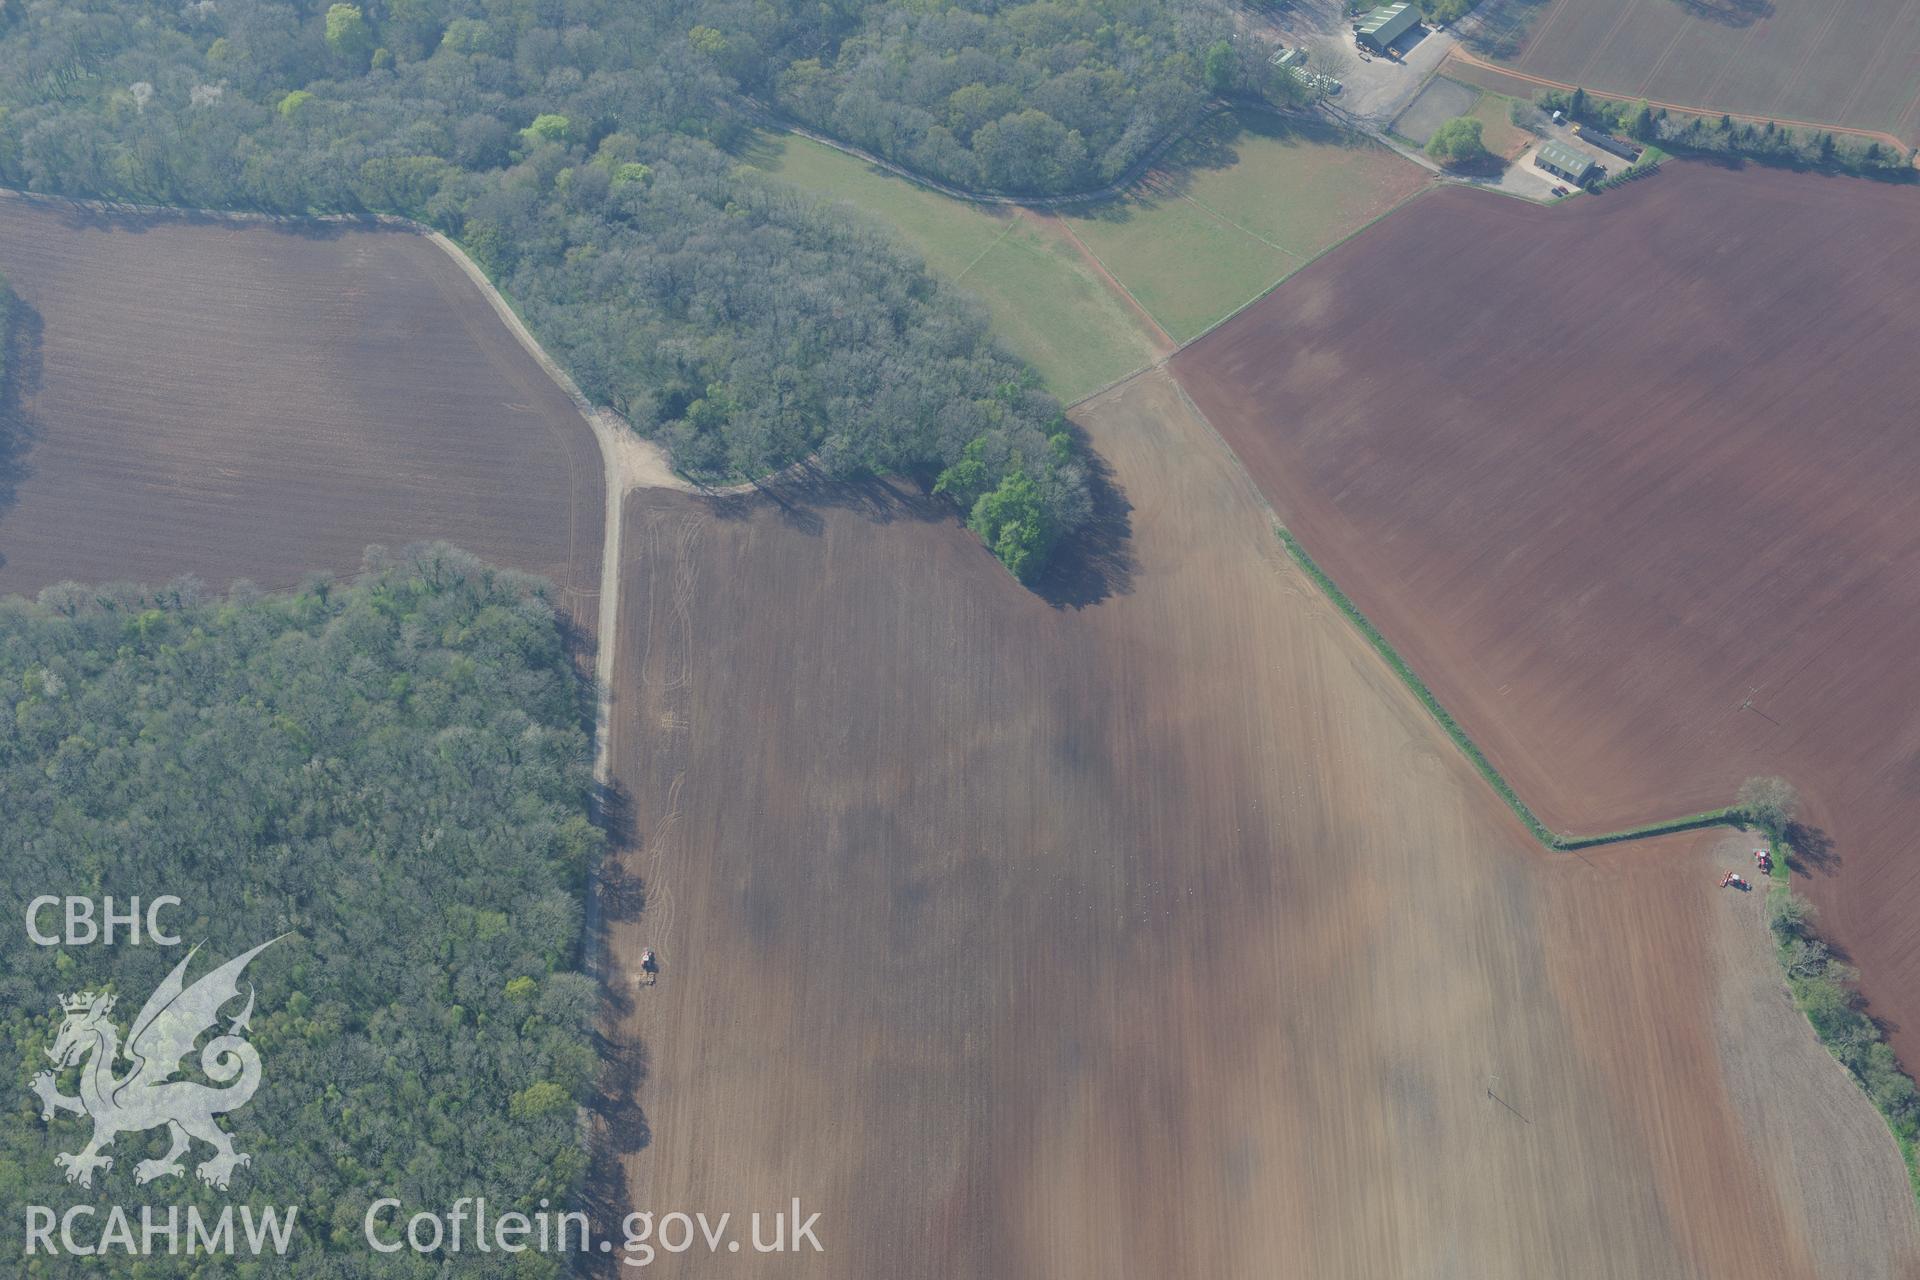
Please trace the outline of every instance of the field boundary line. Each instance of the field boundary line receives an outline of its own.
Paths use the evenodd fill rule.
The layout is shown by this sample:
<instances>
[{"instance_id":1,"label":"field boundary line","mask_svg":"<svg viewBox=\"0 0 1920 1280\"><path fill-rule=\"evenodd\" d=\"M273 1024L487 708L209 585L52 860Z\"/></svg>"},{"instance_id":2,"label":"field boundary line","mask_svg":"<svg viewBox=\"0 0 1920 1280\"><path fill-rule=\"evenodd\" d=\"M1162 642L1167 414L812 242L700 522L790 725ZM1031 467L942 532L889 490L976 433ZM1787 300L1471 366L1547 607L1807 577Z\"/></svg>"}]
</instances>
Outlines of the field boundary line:
<instances>
[{"instance_id":1,"label":"field boundary line","mask_svg":"<svg viewBox=\"0 0 1920 1280\"><path fill-rule=\"evenodd\" d=\"M1576 835L1558 835L1546 827L1442 705L1394 647L1294 537L1244 463L1168 368L1154 369L1168 379L1185 408L1212 433L1267 514L1275 534L1287 555L1338 609L1393 672L1397 675L1541 846L1553 852L1566 852L1714 826L1742 826L1741 816L1731 807L1694 813L1605 832Z\"/></svg>"},{"instance_id":2,"label":"field boundary line","mask_svg":"<svg viewBox=\"0 0 1920 1280\"><path fill-rule=\"evenodd\" d=\"M109 214L210 218L244 224L289 225L312 224L377 227L402 230L420 236L440 249L477 288L508 332L565 395L588 426L601 454L608 510L605 514L596 640L596 678L603 703L610 698L610 686L604 677L611 671L618 588L618 536L625 490L634 487L666 487L701 493L701 489L666 470L664 479L633 474L639 470L608 417L618 417L593 405L564 368L554 361L489 277L457 243L431 227L397 215L284 215L253 211L205 209L94 199L81 199L0 188L0 198L82 207ZM594 778L603 785L607 777L605 732L596 726ZM658 449L634 435L633 442L646 450Z\"/></svg>"},{"instance_id":3,"label":"field boundary line","mask_svg":"<svg viewBox=\"0 0 1920 1280\"><path fill-rule=\"evenodd\" d=\"M1409 689L1488 784L1541 845L1550 850L1567 852L1714 826L1739 826L1739 816L1730 808L1709 810L1606 832L1581 835L1557 834L1548 829L1388 640L1283 525L1276 523L1275 533L1292 559L1316 584Z\"/></svg>"},{"instance_id":4,"label":"field boundary line","mask_svg":"<svg viewBox=\"0 0 1920 1280\"><path fill-rule=\"evenodd\" d=\"M1640 98L1651 108L1709 119L1723 115L1733 120L1755 124L1771 123L1789 128L1821 131L1882 142L1901 152L1909 151L1909 145L1890 133L1858 127L1723 110L1710 107L1674 103ZM1585 86L1558 81L1513 69L1480 58L1455 45L1448 52L1442 63L1456 58L1467 66L1541 87L1569 92L1584 90ZM1603 97L1616 96L1607 91L1595 88L1592 92Z\"/></svg>"},{"instance_id":5,"label":"field boundary line","mask_svg":"<svg viewBox=\"0 0 1920 1280\"><path fill-rule=\"evenodd\" d=\"M1215 98L1184 124L1173 128L1118 177L1102 187L1054 195L1027 196L970 190L934 178L785 116L751 96L745 99L765 126L800 137L860 159L897 177L941 195L975 204L1049 209L1116 198L1146 175L1168 149L1217 116L1251 105ZM1267 103L1266 109L1280 111Z\"/></svg>"},{"instance_id":6,"label":"field boundary line","mask_svg":"<svg viewBox=\"0 0 1920 1280\"><path fill-rule=\"evenodd\" d=\"M1118 376L1075 400L1062 406L1064 412L1070 412L1088 404L1140 376L1162 368L1170 357L1161 356L1150 362Z\"/></svg>"},{"instance_id":7,"label":"field boundary line","mask_svg":"<svg viewBox=\"0 0 1920 1280\"><path fill-rule=\"evenodd\" d=\"M1267 297L1298 273L1409 204L1446 184L1431 183L1412 192L1317 252L1303 257L1295 267L1179 345L1173 355L1195 344L1246 310Z\"/></svg>"},{"instance_id":8,"label":"field boundary line","mask_svg":"<svg viewBox=\"0 0 1920 1280\"><path fill-rule=\"evenodd\" d=\"M1050 217L1076 248L1093 267L1098 275L1111 289L1115 290L1150 328L1150 336L1157 335L1162 358L1179 349L1180 344L1171 336L1137 297L1119 280L1099 257L1073 230L1066 220L1058 215L1026 210L1027 216L1034 218Z\"/></svg>"},{"instance_id":9,"label":"field boundary line","mask_svg":"<svg viewBox=\"0 0 1920 1280\"><path fill-rule=\"evenodd\" d=\"M1225 225L1289 257L1301 259L1305 256L1252 231L1187 192L1180 192L1180 197L1194 205Z\"/></svg>"},{"instance_id":10,"label":"field boundary line","mask_svg":"<svg viewBox=\"0 0 1920 1280\"><path fill-rule=\"evenodd\" d=\"M1010 234L1016 224L1015 220L1010 218L1007 225L953 278L954 284L963 280L968 273Z\"/></svg>"}]
</instances>

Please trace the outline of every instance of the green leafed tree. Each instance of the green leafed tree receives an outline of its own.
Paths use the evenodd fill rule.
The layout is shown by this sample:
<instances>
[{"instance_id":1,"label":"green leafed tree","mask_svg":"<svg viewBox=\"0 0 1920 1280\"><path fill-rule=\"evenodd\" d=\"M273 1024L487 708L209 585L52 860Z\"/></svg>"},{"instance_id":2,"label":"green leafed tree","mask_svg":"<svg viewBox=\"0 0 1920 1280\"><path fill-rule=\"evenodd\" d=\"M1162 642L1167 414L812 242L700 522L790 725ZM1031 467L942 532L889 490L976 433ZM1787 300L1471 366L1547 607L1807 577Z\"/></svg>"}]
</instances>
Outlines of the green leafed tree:
<instances>
[{"instance_id":1,"label":"green leafed tree","mask_svg":"<svg viewBox=\"0 0 1920 1280\"><path fill-rule=\"evenodd\" d=\"M1426 152L1430 158L1449 168L1465 168L1485 163L1490 157L1483 140L1483 126L1479 120L1462 116L1443 122L1435 131L1426 145Z\"/></svg>"},{"instance_id":2,"label":"green leafed tree","mask_svg":"<svg viewBox=\"0 0 1920 1280\"><path fill-rule=\"evenodd\" d=\"M934 488L934 493L948 496L964 510L971 510L973 505L992 484L991 476L984 457L986 441L982 438L976 438L965 446L959 459L939 473Z\"/></svg>"},{"instance_id":3,"label":"green leafed tree","mask_svg":"<svg viewBox=\"0 0 1920 1280\"><path fill-rule=\"evenodd\" d=\"M357 69L364 68L373 48L373 33L361 8L355 4L335 3L328 8L325 18L325 38L329 47L337 56Z\"/></svg>"},{"instance_id":4,"label":"green leafed tree","mask_svg":"<svg viewBox=\"0 0 1920 1280\"><path fill-rule=\"evenodd\" d=\"M529 126L521 132L531 146L543 142L565 142L571 130L571 121L567 116L555 113L543 113L536 116Z\"/></svg>"},{"instance_id":5,"label":"green leafed tree","mask_svg":"<svg viewBox=\"0 0 1920 1280\"><path fill-rule=\"evenodd\" d=\"M1054 539L1053 527L1037 485L1025 469L1016 464L994 489L982 495L973 505L969 526L1014 575L1023 582L1031 581L1043 566Z\"/></svg>"},{"instance_id":6,"label":"green leafed tree","mask_svg":"<svg viewBox=\"0 0 1920 1280\"><path fill-rule=\"evenodd\" d=\"M1232 43L1226 40L1218 40L1207 49L1204 60L1204 75L1208 87L1218 94L1231 91L1235 83L1236 61Z\"/></svg>"}]
</instances>

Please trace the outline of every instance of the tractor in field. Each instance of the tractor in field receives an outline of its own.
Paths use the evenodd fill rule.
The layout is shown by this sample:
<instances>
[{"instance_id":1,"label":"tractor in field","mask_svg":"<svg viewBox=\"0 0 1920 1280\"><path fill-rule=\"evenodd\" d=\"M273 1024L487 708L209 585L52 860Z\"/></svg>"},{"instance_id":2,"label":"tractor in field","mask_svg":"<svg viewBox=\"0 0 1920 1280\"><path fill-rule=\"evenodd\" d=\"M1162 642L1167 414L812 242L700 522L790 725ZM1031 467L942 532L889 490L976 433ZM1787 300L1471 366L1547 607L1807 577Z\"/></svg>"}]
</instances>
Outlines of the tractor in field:
<instances>
[{"instance_id":1,"label":"tractor in field","mask_svg":"<svg viewBox=\"0 0 1920 1280\"><path fill-rule=\"evenodd\" d=\"M1754 850L1753 855L1757 871L1763 874L1770 874L1772 867L1771 855L1769 849L1762 847Z\"/></svg>"},{"instance_id":2,"label":"tractor in field","mask_svg":"<svg viewBox=\"0 0 1920 1280\"><path fill-rule=\"evenodd\" d=\"M645 948L640 959L639 973L636 977L636 986L652 986L657 981L659 966L655 951L651 948Z\"/></svg>"},{"instance_id":3,"label":"tractor in field","mask_svg":"<svg viewBox=\"0 0 1920 1280\"><path fill-rule=\"evenodd\" d=\"M1752 886L1738 872L1728 871L1718 886L1722 888L1733 887L1743 892L1750 890Z\"/></svg>"}]
</instances>

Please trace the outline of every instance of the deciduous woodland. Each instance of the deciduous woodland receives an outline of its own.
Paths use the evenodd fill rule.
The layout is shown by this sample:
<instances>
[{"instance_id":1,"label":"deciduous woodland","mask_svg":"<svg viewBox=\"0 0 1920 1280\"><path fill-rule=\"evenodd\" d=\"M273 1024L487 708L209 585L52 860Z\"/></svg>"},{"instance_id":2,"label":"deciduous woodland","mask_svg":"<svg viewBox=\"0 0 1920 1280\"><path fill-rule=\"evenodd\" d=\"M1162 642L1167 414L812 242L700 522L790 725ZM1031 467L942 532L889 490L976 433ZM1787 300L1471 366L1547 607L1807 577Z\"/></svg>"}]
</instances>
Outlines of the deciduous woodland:
<instances>
[{"instance_id":1,"label":"deciduous woodland","mask_svg":"<svg viewBox=\"0 0 1920 1280\"><path fill-rule=\"evenodd\" d=\"M583 695L541 584L437 545L394 557L370 550L369 573L350 586L315 577L289 596L211 595L190 578L157 590L51 588L39 604L0 599L0 804L9 832L0 878L11 903L52 891L184 899L168 924L216 964L285 933L248 971L262 994L249 1035L264 1064L259 1093L224 1123L253 1162L235 1178L234 1196L252 1204L301 1205L295 1250L301 1277L365 1277L371 1264L358 1232L367 1204L383 1195L436 1205L483 1193L504 1204L568 1196L585 1173L575 1111L594 1077L595 983L578 971L582 884L602 838L586 816L590 765ZM15 926L0 943L0 1039L39 1064L62 1019L50 993L114 989L128 1019L183 953L159 946L37 947ZM26 1105L0 1114L0 1213L21 1222L25 1202L43 1203L56 1152L75 1150L88 1130L72 1116L44 1126ZM109 1191L132 1195L134 1163L165 1149L165 1131L119 1137ZM439 1275L440 1262L408 1253L379 1261L382 1277ZM204 1259L145 1258L141 1275L205 1275ZM94 1274L93 1259L41 1259L41 1277ZM554 1276L558 1260L525 1255L499 1275ZM146 1191L158 1203L195 1193L157 1182Z\"/></svg>"},{"instance_id":2,"label":"deciduous woodland","mask_svg":"<svg viewBox=\"0 0 1920 1280\"><path fill-rule=\"evenodd\" d=\"M767 94L792 115L905 165L964 187L1033 194L1052 194L1113 183L1220 92L1284 99L1298 82L1269 65L1263 43L1235 40L1234 6L1218 0L1044 0L1038 3L973 0L931 5L865 4L849 14L844 36L813 53L798 40L794 18L816 6L791 1L758 9L758 21L742 23L739 5L712 2L685 6L703 15L688 39L751 93Z\"/></svg>"}]
</instances>

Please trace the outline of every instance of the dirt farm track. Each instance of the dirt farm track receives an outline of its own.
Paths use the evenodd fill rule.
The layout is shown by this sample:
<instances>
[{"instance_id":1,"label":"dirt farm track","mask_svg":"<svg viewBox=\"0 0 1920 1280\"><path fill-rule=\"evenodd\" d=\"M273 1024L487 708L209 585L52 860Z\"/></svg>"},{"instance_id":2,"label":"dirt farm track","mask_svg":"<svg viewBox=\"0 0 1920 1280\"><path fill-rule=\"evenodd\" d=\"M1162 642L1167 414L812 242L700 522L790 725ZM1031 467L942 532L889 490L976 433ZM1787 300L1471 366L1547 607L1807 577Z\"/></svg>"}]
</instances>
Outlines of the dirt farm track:
<instances>
[{"instance_id":1,"label":"dirt farm track","mask_svg":"<svg viewBox=\"0 0 1920 1280\"><path fill-rule=\"evenodd\" d=\"M1176 358L1176 372L1310 552L1391 639L1551 828L1591 832L1726 804L1744 776L1780 772L1797 783L1829 848L1812 862L1811 891L1907 1063L1920 1060L1920 521L1920 191L1852 180L1674 165L1648 181L1550 210L1454 188L1423 197Z\"/></svg>"},{"instance_id":2,"label":"dirt farm track","mask_svg":"<svg viewBox=\"0 0 1920 1280\"><path fill-rule=\"evenodd\" d=\"M1106 562L1107 598L1058 609L1015 584L946 512L880 486L729 503L647 491L629 497L613 756L632 835L607 896L612 955L630 968L645 945L662 957L658 986L615 988L622 1075L601 1172L636 1205L749 1208L801 1201L822 1215L824 1256L728 1259L739 1275L854 1277L1262 1276L1366 1277L1908 1276L1920 1263L1920 1227L1887 1129L1789 1003L1768 950L1759 898L1713 890L1721 832L1579 858L1540 852L1386 668L1284 557L1259 494L1164 374L1147 374L1076 411L1123 491L1130 537ZM696 1263L661 1257L655 1271L707 1275Z\"/></svg>"},{"instance_id":3,"label":"dirt farm track","mask_svg":"<svg viewBox=\"0 0 1920 1280\"><path fill-rule=\"evenodd\" d=\"M511 336L453 261L424 237L406 232L96 213L75 205L0 195L0 270L32 310L27 346L26 451L0 484L0 592L31 593L57 580L162 582L192 572L218 591L242 576L266 588L289 588L308 570L353 571L366 545L446 538L492 560L549 576L582 626L592 629L601 555L602 470L592 433L571 402Z\"/></svg>"}]
</instances>

